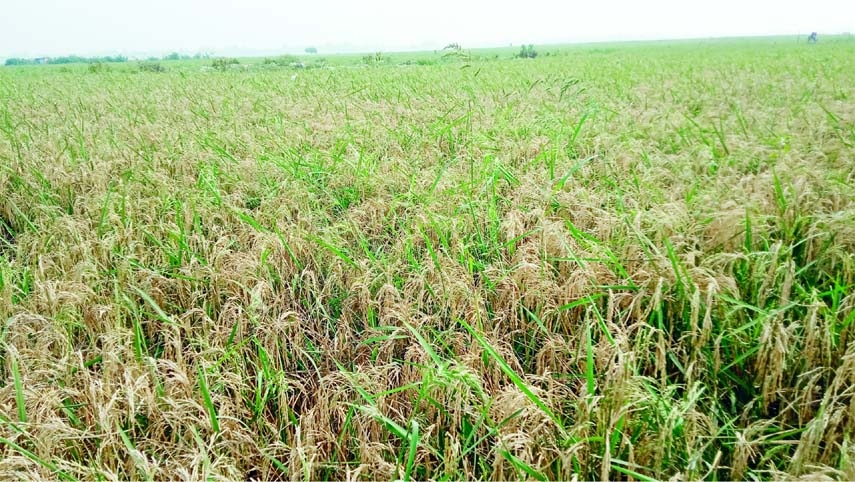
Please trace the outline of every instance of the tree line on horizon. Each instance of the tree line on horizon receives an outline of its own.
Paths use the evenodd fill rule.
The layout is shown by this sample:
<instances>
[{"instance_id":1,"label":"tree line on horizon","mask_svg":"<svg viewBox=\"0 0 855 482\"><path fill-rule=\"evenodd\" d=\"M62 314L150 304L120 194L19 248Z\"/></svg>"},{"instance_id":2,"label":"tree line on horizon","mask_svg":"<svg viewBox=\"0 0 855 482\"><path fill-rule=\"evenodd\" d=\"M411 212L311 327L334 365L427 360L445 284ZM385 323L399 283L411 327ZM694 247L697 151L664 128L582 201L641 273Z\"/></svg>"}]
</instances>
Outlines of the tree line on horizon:
<instances>
[{"instance_id":1,"label":"tree line on horizon","mask_svg":"<svg viewBox=\"0 0 855 482\"><path fill-rule=\"evenodd\" d=\"M75 55L67 56L27 58L15 57L6 59L4 65L8 66L27 65L50 64L61 64L84 63L94 64L95 63L119 63L126 62L130 60L127 56L120 55L112 56L105 56L87 57ZM145 59L149 61L172 60L207 59L212 56L207 53L198 53L194 55L184 55L174 52L162 57L151 56Z\"/></svg>"}]
</instances>

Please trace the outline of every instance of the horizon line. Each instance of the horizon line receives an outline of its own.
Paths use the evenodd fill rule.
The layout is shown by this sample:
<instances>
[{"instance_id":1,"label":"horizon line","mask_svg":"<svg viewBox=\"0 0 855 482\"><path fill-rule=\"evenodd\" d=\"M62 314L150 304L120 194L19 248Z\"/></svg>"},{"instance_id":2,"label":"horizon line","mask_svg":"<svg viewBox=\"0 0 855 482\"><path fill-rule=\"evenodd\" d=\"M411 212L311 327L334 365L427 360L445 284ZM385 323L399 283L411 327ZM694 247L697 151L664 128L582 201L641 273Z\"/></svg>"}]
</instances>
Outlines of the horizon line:
<instances>
[{"instance_id":1,"label":"horizon line","mask_svg":"<svg viewBox=\"0 0 855 482\"><path fill-rule=\"evenodd\" d=\"M0 61L17 58L30 59L70 57L74 56L86 58L117 56L126 57L130 60L143 60L147 57L165 56L175 53L182 55L206 55L213 57L229 56L248 58L258 58L270 55L354 55L381 52L389 54L426 52L442 50L446 47L429 48L425 45L420 46L379 48L355 44L350 48L343 45L330 45L334 50L309 54L303 51L307 48L323 46L323 44L307 45L298 47L291 45L274 48L229 46L217 49L201 48L191 51L186 49L141 51L132 52L127 50L102 51L95 53L64 53L60 54L27 56L17 55L0 56ZM599 44L617 44L696 41L701 40L731 40L750 39L757 40L789 37L800 38L807 34L803 32L791 33L696 36L686 37L640 37L563 40L549 40L541 42L508 42L504 44L487 43L471 47L460 47L464 50L483 50L514 47L519 45L552 46L579 46ZM852 32L821 33L821 35L834 37L853 36ZM222 52L244 50L247 54L231 54ZM447 47L451 43L444 43Z\"/></svg>"}]
</instances>

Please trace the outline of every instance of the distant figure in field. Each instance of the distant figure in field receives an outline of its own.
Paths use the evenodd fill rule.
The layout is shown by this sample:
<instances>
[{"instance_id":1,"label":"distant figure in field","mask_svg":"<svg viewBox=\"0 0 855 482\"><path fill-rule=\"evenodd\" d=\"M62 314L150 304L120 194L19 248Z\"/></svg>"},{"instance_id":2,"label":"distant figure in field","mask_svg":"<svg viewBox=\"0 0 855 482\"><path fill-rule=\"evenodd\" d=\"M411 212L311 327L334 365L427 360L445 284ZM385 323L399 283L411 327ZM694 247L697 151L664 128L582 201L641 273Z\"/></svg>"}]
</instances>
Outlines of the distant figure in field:
<instances>
[{"instance_id":1,"label":"distant figure in field","mask_svg":"<svg viewBox=\"0 0 855 482\"><path fill-rule=\"evenodd\" d=\"M809 43L816 43L818 39L817 32L813 32L809 35L808 42Z\"/></svg>"}]
</instances>

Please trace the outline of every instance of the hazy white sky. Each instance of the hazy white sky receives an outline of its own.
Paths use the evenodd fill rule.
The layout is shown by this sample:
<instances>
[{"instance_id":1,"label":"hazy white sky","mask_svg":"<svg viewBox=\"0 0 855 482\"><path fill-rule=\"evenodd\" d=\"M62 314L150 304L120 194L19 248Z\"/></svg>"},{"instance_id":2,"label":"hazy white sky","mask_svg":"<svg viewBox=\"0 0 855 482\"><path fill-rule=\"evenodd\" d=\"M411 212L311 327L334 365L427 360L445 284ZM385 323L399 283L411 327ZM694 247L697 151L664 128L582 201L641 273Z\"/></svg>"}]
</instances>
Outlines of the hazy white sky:
<instances>
[{"instance_id":1,"label":"hazy white sky","mask_svg":"<svg viewBox=\"0 0 855 482\"><path fill-rule=\"evenodd\" d=\"M87 55L123 53L128 54L211 51L215 53L297 51L307 46L317 46L320 51L439 48L453 41L469 47L532 43L751 35L855 32L855 0L512 0L437 0L412 2L391 0L303 0L0 0L0 57L75 54Z\"/></svg>"}]
</instances>

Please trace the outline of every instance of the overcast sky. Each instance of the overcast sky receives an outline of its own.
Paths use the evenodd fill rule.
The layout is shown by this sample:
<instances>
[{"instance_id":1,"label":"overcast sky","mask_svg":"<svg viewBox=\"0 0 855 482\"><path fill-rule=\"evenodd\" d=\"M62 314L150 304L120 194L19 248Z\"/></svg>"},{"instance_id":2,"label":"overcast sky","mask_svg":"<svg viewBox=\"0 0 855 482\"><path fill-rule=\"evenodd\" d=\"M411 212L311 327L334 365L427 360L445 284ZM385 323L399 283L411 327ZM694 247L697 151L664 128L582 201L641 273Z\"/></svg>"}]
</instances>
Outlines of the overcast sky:
<instances>
[{"instance_id":1,"label":"overcast sky","mask_svg":"<svg viewBox=\"0 0 855 482\"><path fill-rule=\"evenodd\" d=\"M442 0L420 1L372 0L355 1L341 0L99 0L0 0L0 57L76 54L80 55L190 53L209 51L216 53L293 51L316 45L320 51L434 49L455 41L465 47L500 46L508 44L753 35L855 32L855 0L491 0Z\"/></svg>"}]
</instances>

